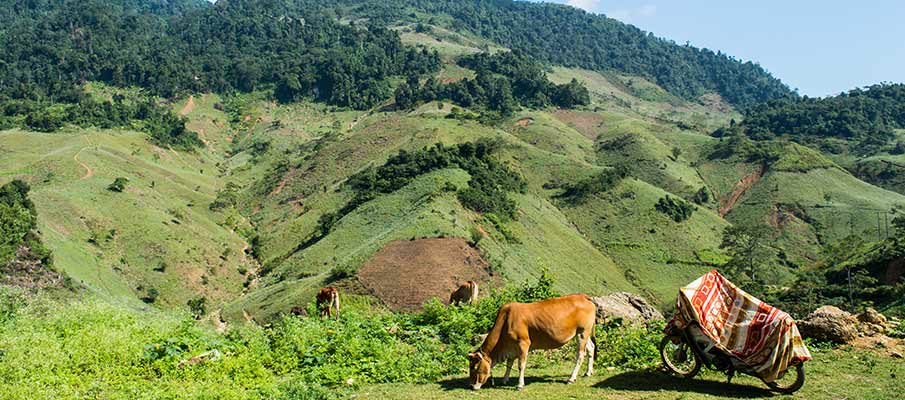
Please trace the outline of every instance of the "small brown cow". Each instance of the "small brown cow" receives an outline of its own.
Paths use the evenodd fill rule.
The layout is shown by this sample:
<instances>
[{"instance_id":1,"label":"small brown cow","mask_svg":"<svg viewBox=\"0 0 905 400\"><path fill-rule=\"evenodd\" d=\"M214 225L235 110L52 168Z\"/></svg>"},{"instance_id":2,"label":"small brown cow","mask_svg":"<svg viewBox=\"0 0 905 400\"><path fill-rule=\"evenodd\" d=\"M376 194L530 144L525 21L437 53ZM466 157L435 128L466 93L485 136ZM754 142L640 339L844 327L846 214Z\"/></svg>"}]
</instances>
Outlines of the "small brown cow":
<instances>
[{"instance_id":1,"label":"small brown cow","mask_svg":"<svg viewBox=\"0 0 905 400\"><path fill-rule=\"evenodd\" d=\"M478 284L475 282L470 280L459 286L455 291L452 291L449 302L450 305L457 304L471 304L477 302L478 294Z\"/></svg>"},{"instance_id":2,"label":"small brown cow","mask_svg":"<svg viewBox=\"0 0 905 400\"><path fill-rule=\"evenodd\" d=\"M332 316L337 319L339 318L340 305L339 298L339 293L336 287L325 287L319 291L316 297L316 305L322 317L328 316Z\"/></svg>"},{"instance_id":3,"label":"small brown cow","mask_svg":"<svg viewBox=\"0 0 905 400\"><path fill-rule=\"evenodd\" d=\"M576 364L567 383L574 383L587 351L589 358L586 376L592 376L596 347L594 336L597 308L587 295L578 294L555 298L533 303L508 303L499 310L495 323L478 351L468 354L470 365L470 383L473 389L478 390L489 379L492 366L501 361L508 361L503 383L507 383L513 362L517 356L519 363L519 376L518 389L524 389L524 375L528 352L533 349L555 349L561 347L574 338L578 344L577 349Z\"/></svg>"}]
</instances>

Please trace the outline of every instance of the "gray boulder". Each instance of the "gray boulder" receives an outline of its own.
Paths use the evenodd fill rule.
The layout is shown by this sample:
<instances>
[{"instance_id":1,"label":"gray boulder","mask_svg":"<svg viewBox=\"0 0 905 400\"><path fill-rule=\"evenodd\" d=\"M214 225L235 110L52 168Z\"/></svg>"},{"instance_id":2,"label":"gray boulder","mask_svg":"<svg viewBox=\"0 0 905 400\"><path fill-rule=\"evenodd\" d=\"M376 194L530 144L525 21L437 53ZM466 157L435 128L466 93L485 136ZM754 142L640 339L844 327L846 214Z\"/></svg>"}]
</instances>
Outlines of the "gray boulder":
<instances>
[{"instance_id":1,"label":"gray boulder","mask_svg":"<svg viewBox=\"0 0 905 400\"><path fill-rule=\"evenodd\" d=\"M663 315L653 306L640 296L625 292L619 292L604 296L591 298L597 307L597 319L598 323L604 323L620 319L625 322L633 324L642 325L652 321L664 319Z\"/></svg>"},{"instance_id":2,"label":"gray boulder","mask_svg":"<svg viewBox=\"0 0 905 400\"><path fill-rule=\"evenodd\" d=\"M814 311L803 320L796 323L802 336L822 341L827 341L837 343L848 343L857 338L859 330L859 320L849 313L833 306L823 306Z\"/></svg>"}]
</instances>

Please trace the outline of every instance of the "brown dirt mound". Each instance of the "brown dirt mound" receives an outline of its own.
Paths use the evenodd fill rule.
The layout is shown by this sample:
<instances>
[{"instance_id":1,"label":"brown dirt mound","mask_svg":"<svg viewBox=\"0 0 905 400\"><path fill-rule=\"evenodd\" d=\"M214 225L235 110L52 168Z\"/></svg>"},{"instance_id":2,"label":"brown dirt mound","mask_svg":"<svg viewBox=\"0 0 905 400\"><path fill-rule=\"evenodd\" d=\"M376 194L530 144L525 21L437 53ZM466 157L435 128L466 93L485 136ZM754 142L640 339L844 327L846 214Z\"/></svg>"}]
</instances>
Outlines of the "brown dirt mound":
<instances>
[{"instance_id":1,"label":"brown dirt mound","mask_svg":"<svg viewBox=\"0 0 905 400\"><path fill-rule=\"evenodd\" d=\"M401 311L418 311L427 300L435 297L446 303L451 292L462 282L469 280L479 282L479 293L485 293L489 283L494 282L494 277L489 271L489 264L477 251L461 238L430 238L410 241L397 241L390 243L369 259L358 272L358 278L370 294L378 298L392 310Z\"/></svg>"}]
</instances>

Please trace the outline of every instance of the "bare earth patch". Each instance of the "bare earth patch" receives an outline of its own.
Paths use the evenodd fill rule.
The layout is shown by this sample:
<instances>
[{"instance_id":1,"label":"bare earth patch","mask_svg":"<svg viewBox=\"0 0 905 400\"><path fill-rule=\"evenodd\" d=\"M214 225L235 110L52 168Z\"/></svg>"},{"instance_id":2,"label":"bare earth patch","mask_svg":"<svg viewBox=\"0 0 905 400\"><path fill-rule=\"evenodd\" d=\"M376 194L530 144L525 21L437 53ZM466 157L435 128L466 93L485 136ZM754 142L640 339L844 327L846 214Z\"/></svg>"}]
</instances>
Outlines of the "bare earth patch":
<instances>
[{"instance_id":1,"label":"bare earth patch","mask_svg":"<svg viewBox=\"0 0 905 400\"><path fill-rule=\"evenodd\" d=\"M568 125L589 139L596 140L600 133L605 130L604 123L604 118L598 114L590 112L567 110L558 110L552 114L562 122Z\"/></svg>"},{"instance_id":2,"label":"bare earth patch","mask_svg":"<svg viewBox=\"0 0 905 400\"><path fill-rule=\"evenodd\" d=\"M418 311L426 301L436 297L445 303L453 290L462 282L469 280L478 281L482 290L496 280L489 270L489 264L477 251L461 238L430 238L408 241L403 240L390 243L369 259L358 272L358 278L370 294L378 298L391 309L397 311Z\"/></svg>"}]
</instances>

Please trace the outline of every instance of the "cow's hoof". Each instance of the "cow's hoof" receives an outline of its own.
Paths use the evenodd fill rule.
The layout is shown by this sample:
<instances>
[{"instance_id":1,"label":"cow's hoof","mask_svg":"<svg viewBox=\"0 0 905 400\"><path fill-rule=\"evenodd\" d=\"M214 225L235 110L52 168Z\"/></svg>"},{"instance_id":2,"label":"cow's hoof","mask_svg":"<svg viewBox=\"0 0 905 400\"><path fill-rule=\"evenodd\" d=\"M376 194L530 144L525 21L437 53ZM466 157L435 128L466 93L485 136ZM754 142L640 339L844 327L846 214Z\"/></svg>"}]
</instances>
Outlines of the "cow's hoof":
<instances>
[{"instance_id":1,"label":"cow's hoof","mask_svg":"<svg viewBox=\"0 0 905 400\"><path fill-rule=\"evenodd\" d=\"M575 381L575 379L568 379L566 383L569 384L573 384Z\"/></svg>"},{"instance_id":2,"label":"cow's hoof","mask_svg":"<svg viewBox=\"0 0 905 400\"><path fill-rule=\"evenodd\" d=\"M525 385L519 385L515 388L519 391L523 391L525 387L523 386Z\"/></svg>"},{"instance_id":3,"label":"cow's hoof","mask_svg":"<svg viewBox=\"0 0 905 400\"><path fill-rule=\"evenodd\" d=\"M593 374L594 373L589 373L591 372L587 373L583 376L587 377L591 377Z\"/></svg>"}]
</instances>

